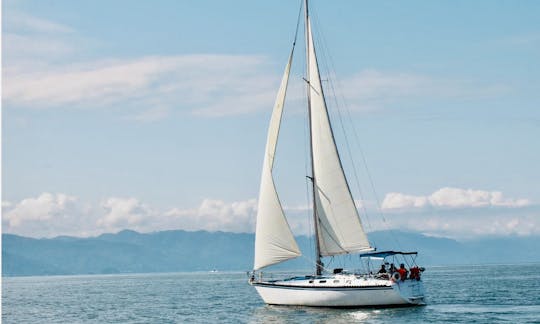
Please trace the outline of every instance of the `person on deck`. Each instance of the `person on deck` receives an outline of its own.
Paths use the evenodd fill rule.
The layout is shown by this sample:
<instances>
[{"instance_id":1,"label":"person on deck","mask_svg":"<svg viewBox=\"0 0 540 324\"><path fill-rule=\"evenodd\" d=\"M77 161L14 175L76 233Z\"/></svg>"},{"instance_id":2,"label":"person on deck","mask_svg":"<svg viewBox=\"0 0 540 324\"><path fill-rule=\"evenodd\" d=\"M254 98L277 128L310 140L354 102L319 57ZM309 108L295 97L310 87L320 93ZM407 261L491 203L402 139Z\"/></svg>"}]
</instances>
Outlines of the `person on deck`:
<instances>
[{"instance_id":1,"label":"person on deck","mask_svg":"<svg viewBox=\"0 0 540 324\"><path fill-rule=\"evenodd\" d=\"M420 280L420 268L418 266L414 266L410 268L410 273L409 278L412 279Z\"/></svg>"},{"instance_id":2,"label":"person on deck","mask_svg":"<svg viewBox=\"0 0 540 324\"><path fill-rule=\"evenodd\" d=\"M376 277L380 279L388 279L390 278L390 274L388 274L386 269L385 264L382 264L380 269Z\"/></svg>"},{"instance_id":3,"label":"person on deck","mask_svg":"<svg viewBox=\"0 0 540 324\"><path fill-rule=\"evenodd\" d=\"M405 268L404 264L402 264L404 263L400 264L400 268L397 271L399 272L401 279L401 280L405 280L407 277L408 272Z\"/></svg>"},{"instance_id":4,"label":"person on deck","mask_svg":"<svg viewBox=\"0 0 540 324\"><path fill-rule=\"evenodd\" d=\"M397 270L393 263L390 265L389 273L390 271L391 275L393 273L397 271Z\"/></svg>"}]
</instances>

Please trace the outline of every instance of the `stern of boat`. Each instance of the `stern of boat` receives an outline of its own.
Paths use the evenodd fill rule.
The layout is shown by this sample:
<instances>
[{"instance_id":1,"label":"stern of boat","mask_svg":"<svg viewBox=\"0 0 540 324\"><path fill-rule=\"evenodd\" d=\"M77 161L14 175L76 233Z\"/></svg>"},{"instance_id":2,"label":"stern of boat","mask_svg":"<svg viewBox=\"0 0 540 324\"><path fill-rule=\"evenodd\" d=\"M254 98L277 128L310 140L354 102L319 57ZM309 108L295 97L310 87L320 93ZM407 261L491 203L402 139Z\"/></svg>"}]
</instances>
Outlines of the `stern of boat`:
<instances>
[{"instance_id":1,"label":"stern of boat","mask_svg":"<svg viewBox=\"0 0 540 324\"><path fill-rule=\"evenodd\" d=\"M422 280L409 279L411 280L398 281L394 283L392 287L407 303L414 305L425 305L425 291Z\"/></svg>"}]
</instances>

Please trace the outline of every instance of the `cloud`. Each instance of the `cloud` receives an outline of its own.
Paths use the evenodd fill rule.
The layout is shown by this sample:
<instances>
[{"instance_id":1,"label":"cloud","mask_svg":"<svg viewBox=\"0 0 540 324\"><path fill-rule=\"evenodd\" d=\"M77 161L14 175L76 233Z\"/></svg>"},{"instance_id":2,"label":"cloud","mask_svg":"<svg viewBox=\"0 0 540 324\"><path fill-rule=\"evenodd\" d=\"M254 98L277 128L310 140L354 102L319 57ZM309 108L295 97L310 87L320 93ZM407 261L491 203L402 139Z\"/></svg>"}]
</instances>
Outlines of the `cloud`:
<instances>
[{"instance_id":1,"label":"cloud","mask_svg":"<svg viewBox=\"0 0 540 324\"><path fill-rule=\"evenodd\" d=\"M2 208L9 210L3 214L3 221L7 222L9 227L20 227L24 222L39 221L46 221L59 216L70 210L70 208L75 202L77 198L63 194L57 194L43 193L36 198L28 198L21 201L14 206L12 203L6 202L2 202Z\"/></svg>"},{"instance_id":2,"label":"cloud","mask_svg":"<svg viewBox=\"0 0 540 324\"><path fill-rule=\"evenodd\" d=\"M268 77L265 68L268 64L264 57L235 55L201 55L153 56L127 60L107 60L59 66L49 66L43 69L16 67L6 73L3 92L5 101L8 105L42 109L68 106L76 108L104 108L122 104L131 107L148 107L155 117L156 110L163 111L176 108L205 116L219 116L250 112L267 108L274 95L276 78ZM139 119L148 119L148 116L137 115Z\"/></svg>"},{"instance_id":3,"label":"cloud","mask_svg":"<svg viewBox=\"0 0 540 324\"><path fill-rule=\"evenodd\" d=\"M489 236L521 236L540 235L540 209L537 205L528 207L499 209L486 208L462 209L454 209L426 211L410 211L403 213L385 213L386 223L377 222L376 229L386 229L391 228L419 232L430 235L453 238L460 240L467 239L472 239Z\"/></svg>"},{"instance_id":4,"label":"cloud","mask_svg":"<svg viewBox=\"0 0 540 324\"><path fill-rule=\"evenodd\" d=\"M177 207L163 208L152 206L133 197L110 197L98 203L82 202L79 198L61 193L42 193L36 197L26 198L18 202L2 201L3 218L2 223L4 232L34 237L52 237L60 235L91 236L128 229L145 232L180 229L237 232L253 232L255 228L257 201L253 199L229 202L218 199L203 199L199 206L190 208ZM388 201L402 209L383 209L384 216L378 215L368 206L369 218L368 231L394 229L417 231L427 234L462 239L493 235L540 235L540 208L527 200L506 198L498 192L449 188L443 188L428 196L386 195L397 199ZM285 210L291 228L296 235L312 235L311 210L305 206L299 205ZM360 212L363 221L366 221L363 208Z\"/></svg>"},{"instance_id":5,"label":"cloud","mask_svg":"<svg viewBox=\"0 0 540 324\"><path fill-rule=\"evenodd\" d=\"M3 36L4 47L4 59L8 62L13 61L17 61L17 66L7 66L7 71L22 70L23 59L27 60L32 57L38 59L38 57L58 57L73 53L75 50L70 44L61 39L56 38L52 38L46 35L24 35L13 33L5 33ZM28 66L24 69L29 69L31 65L29 61L25 61Z\"/></svg>"},{"instance_id":6,"label":"cloud","mask_svg":"<svg viewBox=\"0 0 540 324\"><path fill-rule=\"evenodd\" d=\"M102 203L102 207L106 210L106 214L99 218L96 223L97 227L107 231L115 231L128 228L133 229L139 228L142 225L149 221L151 217L155 217L154 213L150 208L150 207L140 202L134 198L118 198L114 197L108 199Z\"/></svg>"},{"instance_id":7,"label":"cloud","mask_svg":"<svg viewBox=\"0 0 540 324\"><path fill-rule=\"evenodd\" d=\"M349 85L347 96L358 97L364 100L381 99L390 97L394 98L415 95L423 88L432 82L432 78L424 76L404 73L385 73L375 70L364 70L350 77L345 84Z\"/></svg>"},{"instance_id":8,"label":"cloud","mask_svg":"<svg viewBox=\"0 0 540 324\"><path fill-rule=\"evenodd\" d=\"M62 34L73 33L74 31L71 27L48 20L40 18L21 12L15 11L11 11L4 19L5 28L9 30L16 30L20 32L34 33L49 34Z\"/></svg>"},{"instance_id":9,"label":"cloud","mask_svg":"<svg viewBox=\"0 0 540 324\"><path fill-rule=\"evenodd\" d=\"M204 229L212 231L253 232L255 225L255 220L257 201L254 199L229 203L219 200L205 199L198 208L185 210L174 208L166 212L164 216L168 217L167 222L171 222L183 229L190 230L195 230Z\"/></svg>"},{"instance_id":10,"label":"cloud","mask_svg":"<svg viewBox=\"0 0 540 324\"><path fill-rule=\"evenodd\" d=\"M105 57L82 61L78 58L85 47L97 45L95 40L87 39L69 26L22 13L11 11L5 21L3 49L4 64L3 79L3 104L9 108L14 107L32 109L107 109L122 106L128 119L147 122L160 120L167 117L172 110L179 110L203 117L216 117L249 113L271 107L278 82L278 73L273 73L267 68L272 64L266 57L250 55L223 55L211 54L159 55L125 58L115 58Z\"/></svg>"},{"instance_id":11,"label":"cloud","mask_svg":"<svg viewBox=\"0 0 540 324\"><path fill-rule=\"evenodd\" d=\"M399 210L418 209L430 207L433 208L468 208L491 207L504 207L513 208L529 206L532 203L527 199L521 199L507 198L503 196L502 192L496 191L490 191L444 187L427 196L416 196L393 192L386 195L381 206L383 210Z\"/></svg>"},{"instance_id":12,"label":"cloud","mask_svg":"<svg viewBox=\"0 0 540 324\"><path fill-rule=\"evenodd\" d=\"M528 199L522 198L507 198L502 192L445 187L425 196L419 196L400 193L388 193L382 204L382 210L385 220L370 218L375 230L392 228L420 232L425 234L462 239L471 239L481 236L540 235L540 208Z\"/></svg>"},{"instance_id":13,"label":"cloud","mask_svg":"<svg viewBox=\"0 0 540 324\"><path fill-rule=\"evenodd\" d=\"M386 72L371 69L367 69L348 76L341 82L343 95L347 99L347 103L353 110L370 111L390 108L398 105L402 107L404 103L412 103L427 102L434 99L458 100L490 98L511 92L513 90L507 85L491 83L480 83L475 80L439 78L427 75L399 72L400 71Z\"/></svg>"},{"instance_id":14,"label":"cloud","mask_svg":"<svg viewBox=\"0 0 540 324\"><path fill-rule=\"evenodd\" d=\"M3 72L17 70L22 66L24 61L28 68L37 65L41 65L59 58L64 58L68 55L75 53L82 43L78 40L76 31L68 26L13 10L4 16L3 27L3 36L2 49L4 62L10 64L4 64L5 71Z\"/></svg>"},{"instance_id":15,"label":"cloud","mask_svg":"<svg viewBox=\"0 0 540 324\"><path fill-rule=\"evenodd\" d=\"M89 236L129 229L146 232L177 229L240 232L253 232L255 227L256 203L255 199L231 202L213 199L204 199L197 208L181 208L177 207L166 209L155 208L133 197L113 197L105 199L99 203L83 203L76 197L60 193L55 194L43 193L36 197L24 199L17 203L6 201L2 202L3 217L2 222L4 232L34 237L52 237L60 235Z\"/></svg>"},{"instance_id":16,"label":"cloud","mask_svg":"<svg viewBox=\"0 0 540 324\"><path fill-rule=\"evenodd\" d=\"M92 229L92 221L87 217L90 211L88 205L81 203L77 197L61 193L49 193L45 192L35 197L26 198L16 203L6 201L2 202L2 231L10 233L15 233L27 236L47 237L67 234L87 236L96 232L87 232Z\"/></svg>"},{"instance_id":17,"label":"cloud","mask_svg":"<svg viewBox=\"0 0 540 324\"><path fill-rule=\"evenodd\" d=\"M7 15L4 37L4 68L3 99L6 107L18 107L34 109L108 109L122 106L124 116L133 121L154 122L170 116L172 111L178 110L202 117L218 117L248 114L269 109L273 104L278 85L281 68L266 57L250 55L220 55L214 54L160 55L124 58L101 57L88 61L80 61L77 54L86 47L95 46L96 41L86 39L71 27L51 21L21 13ZM384 72L370 69L342 77L342 90L352 110L370 110L383 109L407 102L437 98L453 98L494 96L509 91L508 87L496 84L485 84L464 80L447 80L424 75L399 72ZM293 108L305 91L304 84L292 82L287 104Z\"/></svg>"}]
</instances>

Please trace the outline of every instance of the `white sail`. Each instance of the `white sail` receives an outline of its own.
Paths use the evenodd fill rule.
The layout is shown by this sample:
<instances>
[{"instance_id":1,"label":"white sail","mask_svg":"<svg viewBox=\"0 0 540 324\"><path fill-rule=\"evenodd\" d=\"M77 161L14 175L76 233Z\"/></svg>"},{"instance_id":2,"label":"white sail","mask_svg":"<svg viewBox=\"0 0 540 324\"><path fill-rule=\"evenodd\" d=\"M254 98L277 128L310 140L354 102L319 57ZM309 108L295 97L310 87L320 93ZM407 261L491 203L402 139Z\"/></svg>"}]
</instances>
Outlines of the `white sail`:
<instances>
[{"instance_id":1,"label":"white sail","mask_svg":"<svg viewBox=\"0 0 540 324\"><path fill-rule=\"evenodd\" d=\"M276 148L287 87L293 53L291 52L281 83L273 110L269 128L262 174L258 205L256 228L254 269L257 270L270 265L285 261L289 259L297 257L301 255L300 251L284 215L280 201L275 188L272 172L275 150Z\"/></svg>"},{"instance_id":2,"label":"white sail","mask_svg":"<svg viewBox=\"0 0 540 324\"><path fill-rule=\"evenodd\" d=\"M313 172L315 184L315 205L317 220L320 255L325 256L372 250L362 226L359 216L347 183L339 157L329 119L321 83L311 29L311 24L308 18L307 24L309 71L309 82L311 110L312 143L313 157Z\"/></svg>"}]
</instances>

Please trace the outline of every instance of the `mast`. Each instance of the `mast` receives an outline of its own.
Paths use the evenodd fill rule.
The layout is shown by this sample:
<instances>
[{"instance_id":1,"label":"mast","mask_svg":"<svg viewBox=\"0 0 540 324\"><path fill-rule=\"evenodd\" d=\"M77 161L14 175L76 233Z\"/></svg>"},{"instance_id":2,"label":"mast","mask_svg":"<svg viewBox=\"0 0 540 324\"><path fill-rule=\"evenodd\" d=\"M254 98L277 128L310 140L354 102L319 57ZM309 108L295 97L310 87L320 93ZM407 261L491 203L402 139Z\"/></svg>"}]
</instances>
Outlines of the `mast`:
<instances>
[{"instance_id":1,"label":"mast","mask_svg":"<svg viewBox=\"0 0 540 324\"><path fill-rule=\"evenodd\" d=\"M314 173L313 144L313 138L311 122L311 110L310 71L308 28L310 28L309 23L309 15L308 0L304 0L305 10L305 29L306 51L306 81L307 101L309 121L310 149L311 173L310 179L312 184L312 196L314 228L315 244L316 268L316 275L322 275L323 265L321 259L320 246L318 230L319 226L318 225L317 208L315 199L316 181Z\"/></svg>"}]
</instances>

